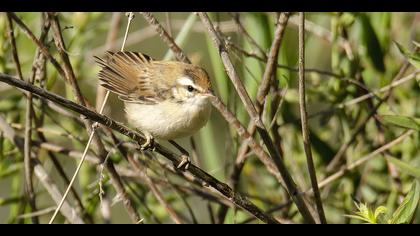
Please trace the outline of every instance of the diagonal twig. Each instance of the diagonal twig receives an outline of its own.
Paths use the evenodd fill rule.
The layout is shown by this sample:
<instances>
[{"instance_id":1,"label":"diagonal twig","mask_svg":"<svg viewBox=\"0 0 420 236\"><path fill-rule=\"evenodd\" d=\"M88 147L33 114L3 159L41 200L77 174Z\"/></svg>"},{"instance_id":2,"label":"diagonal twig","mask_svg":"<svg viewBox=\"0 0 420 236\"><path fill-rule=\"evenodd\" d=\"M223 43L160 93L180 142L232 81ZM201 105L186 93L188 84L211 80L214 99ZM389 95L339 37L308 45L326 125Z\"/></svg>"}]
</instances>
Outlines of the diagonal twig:
<instances>
[{"instance_id":1,"label":"diagonal twig","mask_svg":"<svg viewBox=\"0 0 420 236\"><path fill-rule=\"evenodd\" d=\"M141 13L146 20L147 20L149 24L155 28L156 32L158 32L160 36L164 41L170 48L174 53L177 60L188 63L192 63L191 62L178 46L174 40L163 27L157 20L150 12L141 12Z\"/></svg>"}]
</instances>

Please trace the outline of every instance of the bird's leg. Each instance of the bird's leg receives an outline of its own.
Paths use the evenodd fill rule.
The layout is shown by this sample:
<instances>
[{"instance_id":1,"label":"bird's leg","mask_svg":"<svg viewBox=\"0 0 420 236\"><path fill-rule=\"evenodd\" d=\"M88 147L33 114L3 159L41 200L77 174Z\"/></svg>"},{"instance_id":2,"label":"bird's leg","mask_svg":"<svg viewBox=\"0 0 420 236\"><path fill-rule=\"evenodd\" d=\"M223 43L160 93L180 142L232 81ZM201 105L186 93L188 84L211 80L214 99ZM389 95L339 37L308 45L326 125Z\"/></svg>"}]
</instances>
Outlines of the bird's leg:
<instances>
[{"instance_id":1,"label":"bird's leg","mask_svg":"<svg viewBox=\"0 0 420 236\"><path fill-rule=\"evenodd\" d=\"M190 156L188 152L181 146L174 141L173 140L169 140L170 143L175 147L182 153L181 158L182 158L180 162L177 166L176 168L179 169L184 168L182 169L187 170L188 169L191 162Z\"/></svg>"},{"instance_id":2,"label":"bird's leg","mask_svg":"<svg viewBox=\"0 0 420 236\"><path fill-rule=\"evenodd\" d=\"M154 137L148 132L143 132L145 136L145 140L146 139L144 143L139 145L141 145L141 150L152 149L154 149Z\"/></svg>"}]
</instances>

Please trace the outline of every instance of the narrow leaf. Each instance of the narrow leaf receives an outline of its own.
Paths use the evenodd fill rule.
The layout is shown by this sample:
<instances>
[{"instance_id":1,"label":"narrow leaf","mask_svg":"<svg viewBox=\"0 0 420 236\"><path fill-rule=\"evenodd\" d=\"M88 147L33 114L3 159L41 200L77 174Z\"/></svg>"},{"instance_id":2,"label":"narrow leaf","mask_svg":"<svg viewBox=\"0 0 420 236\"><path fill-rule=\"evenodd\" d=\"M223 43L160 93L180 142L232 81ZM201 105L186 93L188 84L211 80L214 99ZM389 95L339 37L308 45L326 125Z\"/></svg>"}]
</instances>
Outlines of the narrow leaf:
<instances>
[{"instance_id":1,"label":"narrow leaf","mask_svg":"<svg viewBox=\"0 0 420 236\"><path fill-rule=\"evenodd\" d=\"M360 14L361 28L362 32L361 37L362 46L364 47L365 51L365 56L367 56L370 60L375 69L379 71L380 72L385 72L384 58L382 49L378 38L371 23L369 18L366 14L362 13Z\"/></svg>"},{"instance_id":2,"label":"narrow leaf","mask_svg":"<svg viewBox=\"0 0 420 236\"><path fill-rule=\"evenodd\" d=\"M392 157L388 157L388 160L396 166L402 171L407 174L408 174L417 178L420 178L420 168L418 168L414 167L407 163L398 159Z\"/></svg>"},{"instance_id":3,"label":"narrow leaf","mask_svg":"<svg viewBox=\"0 0 420 236\"><path fill-rule=\"evenodd\" d=\"M411 222L411 220L416 209L418 205L420 193L420 187L418 181L414 181L411 188L409 192L401 204L394 213L391 220L390 219L390 223L395 224L400 224L407 223Z\"/></svg>"},{"instance_id":4,"label":"narrow leaf","mask_svg":"<svg viewBox=\"0 0 420 236\"><path fill-rule=\"evenodd\" d=\"M384 122L389 124L398 126L406 128L418 130L420 131L420 118L415 118L407 116L393 115L383 115L382 117Z\"/></svg>"},{"instance_id":5,"label":"narrow leaf","mask_svg":"<svg viewBox=\"0 0 420 236\"><path fill-rule=\"evenodd\" d=\"M400 44L394 41L398 49L407 59L412 65L418 69L420 69L420 53L416 52L413 53L409 51L409 50L405 48ZM419 44L415 42L413 42L418 48L419 46Z\"/></svg>"}]
</instances>

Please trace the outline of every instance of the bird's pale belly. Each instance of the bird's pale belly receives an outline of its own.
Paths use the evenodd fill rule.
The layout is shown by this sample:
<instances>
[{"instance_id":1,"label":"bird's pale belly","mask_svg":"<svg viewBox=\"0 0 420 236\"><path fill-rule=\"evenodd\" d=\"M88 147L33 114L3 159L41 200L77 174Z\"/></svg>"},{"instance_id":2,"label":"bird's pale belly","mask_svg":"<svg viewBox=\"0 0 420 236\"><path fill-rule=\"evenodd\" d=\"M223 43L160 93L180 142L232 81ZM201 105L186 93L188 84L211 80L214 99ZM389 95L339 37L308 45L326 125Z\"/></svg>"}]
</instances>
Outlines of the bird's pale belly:
<instances>
[{"instance_id":1,"label":"bird's pale belly","mask_svg":"<svg viewBox=\"0 0 420 236\"><path fill-rule=\"evenodd\" d=\"M193 135L196 132L204 126L210 117L211 109L211 105L208 99L201 98L203 99L191 101L184 103L174 103L169 101L165 101L154 105L149 105L133 103L126 103L125 106L126 115L129 123L140 131L149 133L156 138L161 139L169 140Z\"/></svg>"}]
</instances>

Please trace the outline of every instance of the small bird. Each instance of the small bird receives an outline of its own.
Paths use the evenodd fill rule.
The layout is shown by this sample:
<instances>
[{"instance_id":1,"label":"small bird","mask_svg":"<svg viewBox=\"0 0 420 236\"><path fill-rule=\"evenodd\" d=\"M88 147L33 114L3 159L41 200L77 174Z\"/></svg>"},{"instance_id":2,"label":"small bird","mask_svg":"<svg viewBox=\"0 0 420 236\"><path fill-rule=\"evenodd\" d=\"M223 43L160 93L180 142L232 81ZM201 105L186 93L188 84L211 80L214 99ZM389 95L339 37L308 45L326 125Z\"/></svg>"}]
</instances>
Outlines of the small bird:
<instances>
[{"instance_id":1,"label":"small bird","mask_svg":"<svg viewBox=\"0 0 420 236\"><path fill-rule=\"evenodd\" d=\"M97 62L102 68L99 73L99 78L102 86L118 95L125 105L125 112L129 124L144 133L147 141L141 145L143 150L153 146L154 138L166 140L171 140L192 135L206 124L211 114L211 104L210 99L213 95L210 80L206 71L198 66L175 61L157 61L142 53L126 51L107 52L104 59L95 56ZM184 166L187 168L190 161L188 156L183 155L183 159L177 168Z\"/></svg>"}]
</instances>

